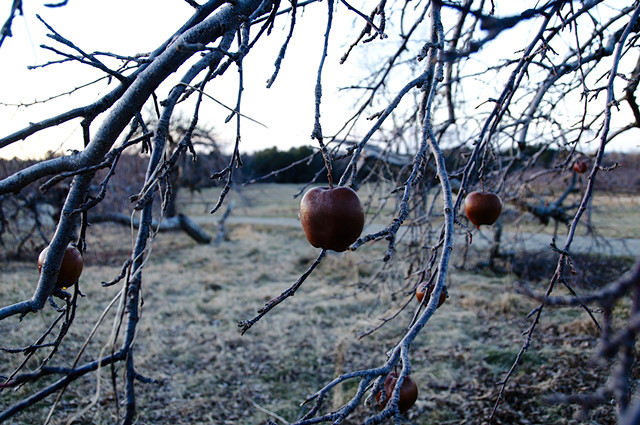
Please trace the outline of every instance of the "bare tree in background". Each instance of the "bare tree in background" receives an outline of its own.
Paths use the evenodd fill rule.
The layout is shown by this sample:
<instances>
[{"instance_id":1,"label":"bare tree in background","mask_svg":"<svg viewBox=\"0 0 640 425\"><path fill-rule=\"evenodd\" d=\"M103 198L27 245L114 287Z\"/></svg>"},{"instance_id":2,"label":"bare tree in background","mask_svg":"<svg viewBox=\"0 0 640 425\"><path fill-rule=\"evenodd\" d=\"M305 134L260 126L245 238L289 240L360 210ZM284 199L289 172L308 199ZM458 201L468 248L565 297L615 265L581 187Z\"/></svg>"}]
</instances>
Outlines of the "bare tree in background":
<instances>
[{"instance_id":1,"label":"bare tree in background","mask_svg":"<svg viewBox=\"0 0 640 425\"><path fill-rule=\"evenodd\" d=\"M385 268L404 260L407 267L406 289L426 280L434 283L433 295L419 306L404 336L388 352L388 361L373 368L343 373L304 401L308 408L296 424L340 423L378 393L387 374L398 367L399 385L411 373L412 341L429 324L446 283L455 241L468 242L475 231L460 211L465 194L480 187L498 193L510 205L535 214L541 220L555 220L568 226L553 249L558 264L543 295L523 288L527 295L540 301L525 332L522 348L503 384L503 390L535 334L535 330L548 305L578 305L602 328L602 356L615 360L609 383L593 394L570 394L560 402L578 404L586 410L615 399L621 424L640 422L640 403L632 401L631 371L638 328L640 273L637 265L628 275L591 294L577 295L564 275L572 263L572 243L586 212L599 175L617 170L618 164L606 163L606 150L612 140L636 134L640 119L636 95L640 73L638 39L640 4L629 1L545 1L507 16L495 13L501 1L431 1L353 4L333 1L282 4L269 0L241 0L230 3L214 0L201 4L191 1L193 16L153 52L133 57L85 51L49 26L53 47L66 60L78 61L100 70L114 81L110 91L96 101L41 120L0 139L0 149L65 122L79 118L85 149L30 165L0 179L0 202L6 202L41 179L73 178L33 297L0 308L0 319L25 318L47 307L47 300L63 300L58 317L41 340L16 351L31 356L43 351L47 357L35 371L24 370L25 362L4 377L0 390L28 385L47 377L55 378L0 414L0 421L13 417L24 409L60 391L84 375L119 363L124 369L124 409L120 423L133 424L136 414L135 386L144 379L137 373L134 348L141 307L140 290L153 236L154 202L170 199L171 172L186 156L195 154L193 139L202 103L214 96L208 85L230 70L239 72L237 102L221 120L236 120L237 135L230 161L222 167L211 166L210 174L226 184L212 212L221 207L242 159L239 153L242 131L243 62L278 23L288 20L289 32L281 49L274 52L275 67L268 84L276 80L279 69L296 58L285 57L289 41L296 36L295 25L302 8L324 8L327 19L324 50L320 52L315 95L315 117L310 117L310 131L324 160L327 175L337 158L348 158L348 166L334 184L352 186L375 175L393 174L387 200L396 204L393 216L380 216L388 225L374 234L363 235L350 249L361 250L374 241L385 241L388 248L382 262ZM72 323L79 292L77 284L68 293L53 286L65 247L72 241L84 252L91 212L102 198L88 196L92 186L106 187L111 174L96 182L97 171L115 169L122 154L140 146L147 146L146 172L131 203L139 222L134 250L112 283L122 287L109 306L123 302L121 321L107 354L64 368L49 365ZM356 52L367 49L377 63L352 89L361 95L340 130L330 136L323 131L323 74L328 45L334 32L333 15L337 7L348 9L360 27L341 61L353 60ZM567 205L564 189L551 202L535 202L539 188L570 173L574 162L588 156L589 170L577 205ZM240 322L242 334L295 292L326 256L324 251L288 290L266 304L254 318ZM170 123L179 103L188 98L194 99L189 125L174 144L169 142ZM329 411L324 401L335 386L346 381L357 381L357 392L338 410ZM614 330L609 313L614 302L630 293L633 297L629 322ZM383 410L371 413L366 424L377 424L398 415L398 390L394 392ZM165 99L157 100L154 93L174 71L180 78ZM152 132L141 111L151 102L159 113ZM10 35L11 20L22 2L15 2L1 35ZM359 168L366 155L377 159L365 175ZM554 297L553 291L565 286L574 296ZM540 160L548 151L555 154L544 168ZM510 38L515 30L527 28L516 39ZM592 305L597 305L603 313L597 318Z\"/></svg>"},{"instance_id":2,"label":"bare tree in background","mask_svg":"<svg viewBox=\"0 0 640 425\"><path fill-rule=\"evenodd\" d=\"M180 210L178 204L178 194L187 188L192 194L211 184L209 177L200 160L200 155L205 157L208 162L207 166L219 168L221 164L225 163L225 155L223 155L212 130L196 126L192 128L192 121L178 116L170 122L167 137L167 152L175 152L178 148L178 144L189 132L190 144L190 154L180 154L165 158L170 163L167 167L166 176L162 181L160 189L163 195L161 201L161 214L162 220L156 222L153 226L155 230L182 230L197 242L203 244L211 242L212 237ZM93 222L114 222L129 226L133 224L138 228L139 221L125 213L114 211L112 201L107 211L103 211L90 215L89 220ZM157 124L157 119L152 119L148 124L147 132L152 132ZM126 158L130 161L140 161L137 154L132 158ZM119 198L128 199L128 193L120 193ZM129 173L123 179L137 179ZM103 177L103 182L108 182L112 176ZM113 165L109 170L109 174L116 172ZM147 153L144 145L140 155ZM106 192L103 184L99 194ZM196 154L196 148L201 154ZM143 133L137 136L144 137Z\"/></svg>"}]
</instances>

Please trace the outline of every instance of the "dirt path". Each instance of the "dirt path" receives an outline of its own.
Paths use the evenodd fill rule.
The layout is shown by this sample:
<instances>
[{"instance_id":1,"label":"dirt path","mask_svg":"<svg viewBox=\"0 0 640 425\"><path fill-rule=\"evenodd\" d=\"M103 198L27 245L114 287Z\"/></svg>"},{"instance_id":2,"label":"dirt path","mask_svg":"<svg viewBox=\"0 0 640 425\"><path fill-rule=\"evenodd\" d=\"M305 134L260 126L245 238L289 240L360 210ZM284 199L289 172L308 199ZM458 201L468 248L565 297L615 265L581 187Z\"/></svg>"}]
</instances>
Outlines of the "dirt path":
<instances>
[{"instance_id":1,"label":"dirt path","mask_svg":"<svg viewBox=\"0 0 640 425\"><path fill-rule=\"evenodd\" d=\"M608 238L589 236L575 236L571 246L570 252L586 254L595 254L637 257L640 253L640 239L630 238ZM532 252L541 251L548 248L553 241L552 235L541 233L514 233L504 232L502 240L502 251L527 251ZM301 227L297 218L271 217L229 216L227 220L228 224L250 224L272 226ZM488 249L491 245L493 233L489 228L474 232L472 247L476 249ZM209 216L190 217L198 224L209 224L217 222L217 218ZM365 227L363 234L374 233L382 229L382 225L373 224ZM560 248L565 244L565 236L561 234L556 241L556 245ZM462 243L465 239L457 238Z\"/></svg>"}]
</instances>

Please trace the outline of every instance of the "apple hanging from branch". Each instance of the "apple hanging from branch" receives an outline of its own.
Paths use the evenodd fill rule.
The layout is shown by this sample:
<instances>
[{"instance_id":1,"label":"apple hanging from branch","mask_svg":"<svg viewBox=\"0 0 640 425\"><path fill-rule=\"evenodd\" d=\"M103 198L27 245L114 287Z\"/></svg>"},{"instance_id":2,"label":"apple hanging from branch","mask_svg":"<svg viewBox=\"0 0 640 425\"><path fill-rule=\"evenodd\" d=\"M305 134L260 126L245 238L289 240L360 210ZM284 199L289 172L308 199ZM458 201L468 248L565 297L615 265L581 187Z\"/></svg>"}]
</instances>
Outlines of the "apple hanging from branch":
<instances>
[{"instance_id":1,"label":"apple hanging from branch","mask_svg":"<svg viewBox=\"0 0 640 425\"><path fill-rule=\"evenodd\" d=\"M418 397L418 388L416 382L409 376L405 376L400 391L398 403L398 409L401 414L406 413L415 403ZM385 407L396 385L398 378L398 374L396 371L392 371L386 376L383 386L383 390L386 397L381 401L381 391L376 395L376 399L381 408Z\"/></svg>"},{"instance_id":2,"label":"apple hanging from branch","mask_svg":"<svg viewBox=\"0 0 640 425\"><path fill-rule=\"evenodd\" d=\"M502 201L496 193L481 191L475 191L468 194L464 202L465 213L471 222L477 226L484 225L491 225L495 223L499 217L502 211Z\"/></svg>"},{"instance_id":3,"label":"apple hanging from branch","mask_svg":"<svg viewBox=\"0 0 640 425\"><path fill-rule=\"evenodd\" d=\"M364 227L364 212L357 194L350 188L342 186L336 187L316 187L309 190L304 194L300 205L299 216L305 235L312 246L339 252L345 251L350 245L358 239Z\"/></svg>"},{"instance_id":4,"label":"apple hanging from branch","mask_svg":"<svg viewBox=\"0 0 640 425\"><path fill-rule=\"evenodd\" d=\"M587 163L584 161L576 161L575 163L574 161L573 167L574 171L579 174L582 174L587 171L588 167Z\"/></svg>"},{"instance_id":5,"label":"apple hanging from branch","mask_svg":"<svg viewBox=\"0 0 640 425\"><path fill-rule=\"evenodd\" d=\"M78 280L82 272L84 263L82 256L76 247L72 245L67 245L58 274L55 286L60 289L65 289L75 284ZM38 269L41 273L43 263L46 257L48 250L48 246L40 252L38 259Z\"/></svg>"},{"instance_id":6,"label":"apple hanging from branch","mask_svg":"<svg viewBox=\"0 0 640 425\"><path fill-rule=\"evenodd\" d=\"M433 290L435 286L433 282L423 281L416 287L415 295L419 303L422 303L423 298L427 297L427 302L430 297ZM443 305L447 298L447 291L444 287L440 294L437 307Z\"/></svg>"}]
</instances>

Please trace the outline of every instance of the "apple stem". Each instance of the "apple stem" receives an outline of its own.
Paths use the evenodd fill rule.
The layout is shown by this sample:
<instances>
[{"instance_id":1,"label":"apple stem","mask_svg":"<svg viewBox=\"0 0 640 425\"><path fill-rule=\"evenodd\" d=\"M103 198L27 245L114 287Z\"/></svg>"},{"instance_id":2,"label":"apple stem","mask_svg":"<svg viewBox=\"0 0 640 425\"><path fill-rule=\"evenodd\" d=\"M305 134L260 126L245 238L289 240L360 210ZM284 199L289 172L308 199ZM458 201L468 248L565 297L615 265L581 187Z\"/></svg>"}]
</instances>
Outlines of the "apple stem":
<instances>
[{"instance_id":1,"label":"apple stem","mask_svg":"<svg viewBox=\"0 0 640 425\"><path fill-rule=\"evenodd\" d=\"M322 140L322 137L316 137L318 141L320 148L322 156L327 172L328 181L330 189L331 188L333 188L332 169L331 161L325 145L324 144Z\"/></svg>"}]
</instances>

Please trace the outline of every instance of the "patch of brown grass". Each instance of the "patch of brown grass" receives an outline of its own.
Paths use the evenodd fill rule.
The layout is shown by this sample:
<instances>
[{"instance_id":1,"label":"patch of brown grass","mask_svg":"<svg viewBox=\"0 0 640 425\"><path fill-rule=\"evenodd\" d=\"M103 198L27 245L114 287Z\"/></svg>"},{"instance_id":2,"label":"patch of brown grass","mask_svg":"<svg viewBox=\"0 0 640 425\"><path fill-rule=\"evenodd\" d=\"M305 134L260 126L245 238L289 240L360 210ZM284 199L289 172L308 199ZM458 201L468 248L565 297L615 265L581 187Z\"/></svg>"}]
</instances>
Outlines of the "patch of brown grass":
<instances>
[{"instance_id":1,"label":"patch of brown grass","mask_svg":"<svg viewBox=\"0 0 640 425\"><path fill-rule=\"evenodd\" d=\"M385 271L384 280L370 278L379 270L384 244L365 246L356 252L331 253L297 293L261 320L242 337L236 321L252 318L258 309L291 285L309 267L320 251L308 245L300 229L243 224L229 226L229 241L219 245L198 245L180 233L161 233L154 242L152 256L144 271L142 315L135 346L136 371L157 382L137 385L139 424L226 424L265 423L268 410L291 421L301 416L300 402L342 372L381 366L387 352L404 332L417 306L412 304L394 320L370 336L358 340L357 335L380 324L380 318L394 314L406 295L403 269ZM513 274L498 275L451 268L448 282L449 298L414 342L411 363L420 394L417 404L407 415L414 424L486 423L496 399L500 385L525 340L521 334L530 323L526 317L535 305L512 291ZM579 424L573 408L549 403L548 398L557 393L587 393L606 380L606 366L590 362L598 339L585 313L574 310L549 310L509 384L494 423L512 425L530 423ZM129 229L105 224L92 227L86 268L80 283L85 297L79 301L76 321L51 365L68 366L107 303L117 295L120 285L104 289L99 284L116 276L129 253L131 236ZM116 399L111 383L110 367L70 385L55 415L54 423L62 423L85 406L100 382L100 401L85 414L82 423L115 423ZM37 279L37 270L30 261L8 263L0 276L0 296L4 304L29 297ZM36 339L55 315L49 307L41 314L30 315L21 322L14 319L0 321L1 346L15 347ZM116 312L112 310L82 358L94 358L107 343ZM18 416L15 423L41 424L54 398L49 398ZM357 382L349 380L332 392L327 409L339 407L355 393ZM615 406L604 406L591 413L589 424L610 424L615 418ZM18 391L0 392L0 410L35 390L27 385ZM0 352L0 375L8 375L23 356ZM346 424L357 424L378 409L374 406L360 406ZM116 376L122 376L121 364L114 369ZM269 214L267 206L253 213ZM549 270L531 272L539 277Z\"/></svg>"}]
</instances>

